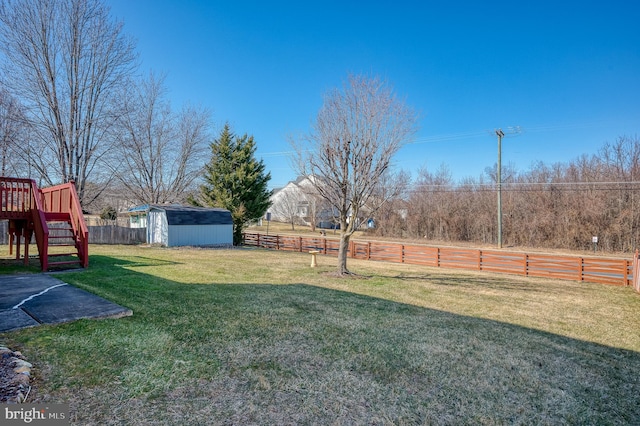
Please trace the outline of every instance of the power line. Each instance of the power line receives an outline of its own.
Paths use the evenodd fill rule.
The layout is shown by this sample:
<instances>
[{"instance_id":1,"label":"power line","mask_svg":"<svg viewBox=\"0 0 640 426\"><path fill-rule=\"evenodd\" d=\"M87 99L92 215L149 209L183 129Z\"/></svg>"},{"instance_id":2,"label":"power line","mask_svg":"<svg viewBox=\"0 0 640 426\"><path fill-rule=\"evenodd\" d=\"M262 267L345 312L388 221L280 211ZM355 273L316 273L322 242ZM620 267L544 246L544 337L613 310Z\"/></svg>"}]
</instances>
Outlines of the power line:
<instances>
[{"instance_id":1,"label":"power line","mask_svg":"<svg viewBox=\"0 0 640 426\"><path fill-rule=\"evenodd\" d=\"M420 137L408 142L407 145L411 145L435 143L483 137L483 138L488 134L494 135L495 130L482 129L473 131L453 133L449 133L437 135ZM515 136L526 133L535 133L555 131L564 129L568 130L572 129L593 127L598 125L598 122L589 122L587 123L581 123L554 125L527 126L526 130L520 126L510 126L504 128L505 136ZM257 153L263 157L275 157L292 155L296 152L290 149L286 151L280 151Z\"/></svg>"},{"instance_id":2,"label":"power line","mask_svg":"<svg viewBox=\"0 0 640 426\"><path fill-rule=\"evenodd\" d=\"M640 181L611 181L607 182L512 182L508 183L502 182L502 190L510 192L537 192L553 190L586 192L584 191L608 191L631 190L640 190ZM461 193L484 192L493 192L497 190L497 185L494 183L472 183L468 184L413 184L409 190L413 192L420 192L424 193L431 192L456 192Z\"/></svg>"}]
</instances>

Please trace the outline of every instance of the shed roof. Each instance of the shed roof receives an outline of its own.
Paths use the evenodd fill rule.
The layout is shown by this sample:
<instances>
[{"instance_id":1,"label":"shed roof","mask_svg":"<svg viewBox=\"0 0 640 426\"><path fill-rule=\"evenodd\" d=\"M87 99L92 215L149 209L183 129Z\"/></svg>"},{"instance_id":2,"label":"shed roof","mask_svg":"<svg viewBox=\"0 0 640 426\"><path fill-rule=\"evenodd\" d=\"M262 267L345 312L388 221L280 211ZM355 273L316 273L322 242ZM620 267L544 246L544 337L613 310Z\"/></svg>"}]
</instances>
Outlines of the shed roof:
<instances>
[{"instance_id":1,"label":"shed roof","mask_svg":"<svg viewBox=\"0 0 640 426\"><path fill-rule=\"evenodd\" d=\"M165 211L168 225L228 225L233 223L230 211L220 208L210 208L174 205L149 205L149 211L154 210Z\"/></svg>"},{"instance_id":2,"label":"shed roof","mask_svg":"<svg viewBox=\"0 0 640 426\"><path fill-rule=\"evenodd\" d=\"M142 204L144 205L140 205L129 208L127 211L129 213L147 212L149 209L149 204Z\"/></svg>"}]
</instances>

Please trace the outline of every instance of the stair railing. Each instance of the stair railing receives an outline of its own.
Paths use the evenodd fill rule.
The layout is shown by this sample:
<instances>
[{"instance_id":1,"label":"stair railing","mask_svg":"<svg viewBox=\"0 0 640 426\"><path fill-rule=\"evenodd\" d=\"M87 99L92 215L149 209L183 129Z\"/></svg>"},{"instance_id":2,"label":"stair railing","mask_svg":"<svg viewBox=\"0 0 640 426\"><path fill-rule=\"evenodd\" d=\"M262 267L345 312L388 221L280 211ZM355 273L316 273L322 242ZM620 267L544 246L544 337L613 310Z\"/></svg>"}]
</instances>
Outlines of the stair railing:
<instances>
[{"instance_id":1,"label":"stair railing","mask_svg":"<svg viewBox=\"0 0 640 426\"><path fill-rule=\"evenodd\" d=\"M32 206L31 210L33 218L34 230L36 237L36 243L38 247L39 257L42 271L48 271L48 251L49 231L44 212L44 206L40 196L41 192L34 180L31 180L31 192Z\"/></svg>"},{"instance_id":2,"label":"stair railing","mask_svg":"<svg viewBox=\"0 0 640 426\"><path fill-rule=\"evenodd\" d=\"M89 232L83 216L81 207L75 186L75 183L72 181L68 183L46 188L41 190L44 209L47 212L62 213L69 213L70 217L79 258L81 262L82 267L88 267L88 239Z\"/></svg>"}]
</instances>

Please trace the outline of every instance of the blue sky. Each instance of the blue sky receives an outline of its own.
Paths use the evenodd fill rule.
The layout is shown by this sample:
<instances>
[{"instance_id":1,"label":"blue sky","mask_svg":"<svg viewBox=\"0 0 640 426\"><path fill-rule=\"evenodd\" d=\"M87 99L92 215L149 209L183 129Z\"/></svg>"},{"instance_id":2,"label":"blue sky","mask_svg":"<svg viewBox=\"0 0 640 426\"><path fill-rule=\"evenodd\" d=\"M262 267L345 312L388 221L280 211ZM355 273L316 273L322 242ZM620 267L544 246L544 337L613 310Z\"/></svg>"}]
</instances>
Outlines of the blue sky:
<instances>
[{"instance_id":1,"label":"blue sky","mask_svg":"<svg viewBox=\"0 0 640 426\"><path fill-rule=\"evenodd\" d=\"M348 73L376 75L388 80L400 97L420 114L419 129L414 142L403 147L396 157L396 165L416 177L421 166L434 171L444 164L457 182L466 177L477 178L498 159L495 129L520 126L522 133L503 139L502 162L523 171L539 160L549 165L596 153L603 144L624 135L640 136L640 3L630 1L584 2L511 1L507 2L359 1L306 1L105 0L115 18L124 22L124 31L136 39L142 72L165 73L171 104L177 109L186 102L210 108L215 126L214 136L227 120L236 133L254 135L258 148L257 157L262 158L272 175L271 187L280 187L296 177L288 158L288 137L307 133L322 103L323 93L342 84Z\"/></svg>"}]
</instances>

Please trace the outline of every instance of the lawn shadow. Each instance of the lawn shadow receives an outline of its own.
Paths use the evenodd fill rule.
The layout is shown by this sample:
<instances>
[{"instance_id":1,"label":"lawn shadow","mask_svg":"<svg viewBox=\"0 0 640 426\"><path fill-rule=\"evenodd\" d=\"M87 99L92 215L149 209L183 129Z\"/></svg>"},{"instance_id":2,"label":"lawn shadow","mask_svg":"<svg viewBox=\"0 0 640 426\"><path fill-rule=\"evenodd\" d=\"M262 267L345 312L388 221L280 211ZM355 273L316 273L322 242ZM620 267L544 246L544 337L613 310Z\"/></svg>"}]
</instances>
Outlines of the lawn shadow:
<instances>
[{"instance_id":1,"label":"lawn shadow","mask_svg":"<svg viewBox=\"0 0 640 426\"><path fill-rule=\"evenodd\" d=\"M437 286L463 288L471 288L482 287L487 289L504 290L512 290L523 291L533 293L545 293L546 290L540 286L540 280L548 280L544 278L534 277L525 277L520 275L502 274L495 274L488 272L461 271L459 275L455 275L452 271L445 273L435 271L430 273L410 274L392 274L386 275L382 274L379 276L402 281L423 281ZM565 281L556 279L557 282L565 282L570 285L577 283L569 280ZM579 282L583 285L603 285L598 283Z\"/></svg>"},{"instance_id":2,"label":"lawn shadow","mask_svg":"<svg viewBox=\"0 0 640 426\"><path fill-rule=\"evenodd\" d=\"M39 347L41 351L75 352L74 363L104 365L92 380L98 383L97 390L70 396L78 423L98 423L123 417L134 422L238 424L368 424L372 423L445 424L528 424L630 424L640 418L640 352L606 346L508 323L457 314L309 284L233 284L213 283L185 284L140 272L130 267L173 263L134 255L129 259L92 256L93 270L60 278L133 309L135 316L115 321L59 326L53 329L16 332L11 338L36 345L51 331L58 337ZM62 364L68 377L59 389L69 388L81 370L74 364ZM452 286L456 277L424 275L440 285ZM69 394L49 388L47 399ZM419 280L419 274L395 279ZM479 285L479 277L462 285Z\"/></svg>"}]
</instances>

